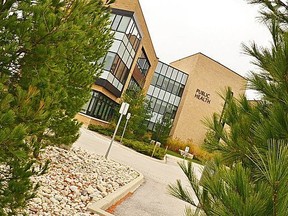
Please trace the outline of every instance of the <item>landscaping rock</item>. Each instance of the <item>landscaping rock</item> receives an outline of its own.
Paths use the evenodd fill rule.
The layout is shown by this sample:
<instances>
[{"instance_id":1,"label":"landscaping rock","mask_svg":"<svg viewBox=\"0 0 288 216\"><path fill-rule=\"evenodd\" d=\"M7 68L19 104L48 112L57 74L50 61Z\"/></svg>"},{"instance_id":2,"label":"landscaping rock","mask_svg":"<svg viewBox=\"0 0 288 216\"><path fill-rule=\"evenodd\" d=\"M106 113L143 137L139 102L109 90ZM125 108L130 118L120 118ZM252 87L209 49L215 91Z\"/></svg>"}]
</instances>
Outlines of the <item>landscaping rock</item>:
<instances>
[{"instance_id":1,"label":"landscaping rock","mask_svg":"<svg viewBox=\"0 0 288 216\"><path fill-rule=\"evenodd\" d=\"M50 167L47 173L43 175L30 178L35 183L39 182L41 185L35 198L31 199L26 210L27 215L81 215L85 216L92 215L96 215L87 211L87 206L92 200L96 201L103 198L120 187L128 183L139 176L137 172L129 167L125 166L113 161L105 159L104 157L95 154L91 154L83 150L74 148L68 151L57 147L47 147L40 155L40 161L43 162L50 159Z\"/></svg>"}]
</instances>

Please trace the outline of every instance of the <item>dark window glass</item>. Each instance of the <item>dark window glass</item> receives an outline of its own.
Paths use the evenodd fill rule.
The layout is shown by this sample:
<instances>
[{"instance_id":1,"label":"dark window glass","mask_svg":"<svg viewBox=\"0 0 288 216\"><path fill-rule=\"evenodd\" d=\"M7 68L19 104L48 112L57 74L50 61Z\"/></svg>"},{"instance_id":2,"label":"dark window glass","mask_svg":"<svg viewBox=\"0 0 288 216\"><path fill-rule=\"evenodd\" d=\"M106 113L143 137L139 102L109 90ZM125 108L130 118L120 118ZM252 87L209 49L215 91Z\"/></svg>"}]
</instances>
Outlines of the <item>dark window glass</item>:
<instances>
[{"instance_id":1,"label":"dark window glass","mask_svg":"<svg viewBox=\"0 0 288 216\"><path fill-rule=\"evenodd\" d=\"M135 35L129 35L128 37L130 42L132 46L135 51L137 50L140 42L140 39Z\"/></svg>"},{"instance_id":2,"label":"dark window glass","mask_svg":"<svg viewBox=\"0 0 288 216\"><path fill-rule=\"evenodd\" d=\"M163 81L163 83L161 89L165 91L166 91L167 88L169 83L169 79L165 77Z\"/></svg>"},{"instance_id":3,"label":"dark window glass","mask_svg":"<svg viewBox=\"0 0 288 216\"><path fill-rule=\"evenodd\" d=\"M116 103L101 93L93 91L92 97L90 100L88 109L86 111L82 110L82 114L83 113L96 118L107 121L111 120L112 117L114 112L115 108L117 105Z\"/></svg>"},{"instance_id":4,"label":"dark window glass","mask_svg":"<svg viewBox=\"0 0 288 216\"><path fill-rule=\"evenodd\" d=\"M151 83L151 85L155 86L159 76L157 73L154 73Z\"/></svg>"},{"instance_id":5,"label":"dark window glass","mask_svg":"<svg viewBox=\"0 0 288 216\"><path fill-rule=\"evenodd\" d=\"M178 95L178 93L180 85L179 83L175 82L174 85L172 92L173 94Z\"/></svg>"},{"instance_id":6,"label":"dark window glass","mask_svg":"<svg viewBox=\"0 0 288 216\"><path fill-rule=\"evenodd\" d=\"M132 77L130 80L128 88L129 89L138 91L142 89L141 88L134 78Z\"/></svg>"},{"instance_id":7,"label":"dark window glass","mask_svg":"<svg viewBox=\"0 0 288 216\"><path fill-rule=\"evenodd\" d=\"M183 93L184 89L184 85L180 84L180 87L178 92L178 96L181 97Z\"/></svg>"},{"instance_id":8,"label":"dark window glass","mask_svg":"<svg viewBox=\"0 0 288 216\"><path fill-rule=\"evenodd\" d=\"M156 103L156 98L155 97L151 97L150 104L151 109L154 109L154 107Z\"/></svg>"},{"instance_id":9,"label":"dark window glass","mask_svg":"<svg viewBox=\"0 0 288 216\"><path fill-rule=\"evenodd\" d=\"M173 89L175 82L173 80L169 80L168 87L167 86L167 91L171 93Z\"/></svg>"},{"instance_id":10,"label":"dark window glass","mask_svg":"<svg viewBox=\"0 0 288 216\"><path fill-rule=\"evenodd\" d=\"M164 76L161 75L160 74L156 83L156 86L161 87L164 79Z\"/></svg>"},{"instance_id":11,"label":"dark window glass","mask_svg":"<svg viewBox=\"0 0 288 216\"><path fill-rule=\"evenodd\" d=\"M149 71L150 66L151 66L149 61L148 60L147 56L144 50L142 49L141 55L140 56L137 61L137 65L143 75L146 76L148 69Z\"/></svg>"},{"instance_id":12,"label":"dark window glass","mask_svg":"<svg viewBox=\"0 0 288 216\"><path fill-rule=\"evenodd\" d=\"M157 113L159 112L161 105L161 100L156 100L155 106L153 111Z\"/></svg>"},{"instance_id":13,"label":"dark window glass","mask_svg":"<svg viewBox=\"0 0 288 216\"><path fill-rule=\"evenodd\" d=\"M114 76L123 84L125 83L129 73L129 69L127 67L123 62L117 54L116 56L111 67L111 71Z\"/></svg>"},{"instance_id":14,"label":"dark window glass","mask_svg":"<svg viewBox=\"0 0 288 216\"><path fill-rule=\"evenodd\" d=\"M165 113L167 104L166 102L162 102L159 112L159 113L163 115Z\"/></svg>"}]
</instances>

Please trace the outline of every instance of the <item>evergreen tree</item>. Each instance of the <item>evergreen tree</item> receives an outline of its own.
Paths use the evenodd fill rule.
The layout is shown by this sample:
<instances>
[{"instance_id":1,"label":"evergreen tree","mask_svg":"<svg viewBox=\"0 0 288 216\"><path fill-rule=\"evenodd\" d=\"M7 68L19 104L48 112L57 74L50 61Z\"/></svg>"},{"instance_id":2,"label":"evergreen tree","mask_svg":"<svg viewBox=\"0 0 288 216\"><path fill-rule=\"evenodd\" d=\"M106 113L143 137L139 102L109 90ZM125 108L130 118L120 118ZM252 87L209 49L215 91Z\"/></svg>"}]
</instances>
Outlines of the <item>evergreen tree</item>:
<instances>
[{"instance_id":1,"label":"evergreen tree","mask_svg":"<svg viewBox=\"0 0 288 216\"><path fill-rule=\"evenodd\" d=\"M157 122L155 126L155 130L152 135L152 139L158 141L163 144L165 145L169 137L170 132L173 124L172 125L171 112L166 111L161 119Z\"/></svg>"},{"instance_id":2,"label":"evergreen tree","mask_svg":"<svg viewBox=\"0 0 288 216\"><path fill-rule=\"evenodd\" d=\"M287 30L288 18L288 5L282 1L251 0L250 3L262 5L261 13L263 20L270 30L273 42L270 48L258 47L254 42L249 46L243 46L247 53L254 58L254 64L258 66L259 70L251 74L249 81L251 89L257 90L262 96L261 102L249 103L246 97L242 96L238 101L234 98L226 101L227 105L222 116L215 114L209 125L211 130L205 144L206 148L218 153L218 157L206 164L201 180L197 180L193 174L192 164L182 164L181 167L190 181L190 185L194 190L198 200L191 199L191 194L179 182L175 185L169 185L170 192L175 196L188 202L198 210L187 210L187 215L258 215L262 216L271 215L288 215L287 183L288 179L287 163L288 159L288 115L288 81L287 77L288 65L288 34Z\"/></svg>"},{"instance_id":3,"label":"evergreen tree","mask_svg":"<svg viewBox=\"0 0 288 216\"><path fill-rule=\"evenodd\" d=\"M47 163L36 165L38 152L48 145L72 144L77 138L80 124L73 119L75 115L89 98L90 87L103 66L99 62L100 58L104 56L112 42L109 26L109 5L104 3L100 0L71 0L67 1L55 0L36 1L25 0L21 1L13 0L8 0L0 2L0 125L1 129L0 134L0 215L16 215L25 205L28 199L32 198L37 187L31 184L29 176L40 174L47 169Z\"/></svg>"},{"instance_id":4,"label":"evergreen tree","mask_svg":"<svg viewBox=\"0 0 288 216\"><path fill-rule=\"evenodd\" d=\"M127 89L125 93L122 98L122 100L130 105L128 112L132 113L131 114L131 119L130 117L129 122L127 125L126 134L131 136L137 139L142 139L145 134L147 131L147 119L149 119L151 115L151 110L149 106L149 104L144 93L144 92L139 89Z\"/></svg>"}]
</instances>

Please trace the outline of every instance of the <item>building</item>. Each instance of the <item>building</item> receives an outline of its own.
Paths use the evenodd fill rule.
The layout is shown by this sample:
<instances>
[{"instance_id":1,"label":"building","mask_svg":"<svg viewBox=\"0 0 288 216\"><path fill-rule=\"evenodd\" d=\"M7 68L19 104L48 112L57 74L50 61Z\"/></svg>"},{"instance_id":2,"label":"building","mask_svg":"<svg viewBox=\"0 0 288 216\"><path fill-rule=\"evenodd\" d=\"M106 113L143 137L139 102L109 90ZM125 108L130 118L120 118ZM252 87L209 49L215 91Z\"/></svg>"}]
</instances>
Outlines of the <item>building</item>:
<instances>
[{"instance_id":1,"label":"building","mask_svg":"<svg viewBox=\"0 0 288 216\"><path fill-rule=\"evenodd\" d=\"M149 86L158 61L141 8L140 3L136 0L131 1L121 0L117 0L112 6L111 25L111 29L114 33L114 40L112 45L107 54L103 59L104 65L104 69L99 79L96 80L92 87L91 98L89 102L83 107L81 112L75 117L77 119L85 124L108 124L108 122L112 116L116 106L119 106L120 99L122 95L129 86L133 86L147 91Z\"/></svg>"},{"instance_id":2,"label":"building","mask_svg":"<svg viewBox=\"0 0 288 216\"><path fill-rule=\"evenodd\" d=\"M173 62L169 65L159 62L149 89L147 94L152 106L153 116L149 122L149 128L152 130L156 122L161 120L165 112L171 113L171 118L173 121L173 126L170 135L174 138L179 138L183 140L191 139L194 144L200 145L204 140L207 129L203 123L206 118L212 117L213 113L221 113L223 108L224 102L220 95L228 87L232 87L233 95L237 97L245 92L246 83L246 79L218 62L201 53L198 53Z\"/></svg>"},{"instance_id":3,"label":"building","mask_svg":"<svg viewBox=\"0 0 288 216\"><path fill-rule=\"evenodd\" d=\"M150 103L151 108L152 112L152 117L148 123L148 129L154 131L157 122L161 122L164 116L167 116L173 121L175 117L183 94L184 88L188 79L188 74L164 63L159 61L154 74L149 88L146 96Z\"/></svg>"},{"instance_id":4,"label":"building","mask_svg":"<svg viewBox=\"0 0 288 216\"><path fill-rule=\"evenodd\" d=\"M200 53L195 54L168 64L158 61L141 8L140 4L138 0L118 0L112 5L111 28L114 33L114 41L112 46L103 60L104 64L104 69L99 79L96 80L92 87L91 95L91 99L83 108L76 118L85 124L108 124L112 116L116 106L119 106L121 96L127 88L132 86L144 90L147 94L147 99L151 102L152 114L152 118L148 120L148 129L153 131L157 122L161 122L164 116L170 118L173 122L173 126L171 132L171 136L175 138L179 138L183 140L190 139L196 144L202 144L206 133L206 129L202 122L207 117L211 116L215 112L221 113L224 102L218 94L224 91L227 86L231 87L235 96L245 92L246 80L238 74L224 66L218 62Z\"/></svg>"}]
</instances>

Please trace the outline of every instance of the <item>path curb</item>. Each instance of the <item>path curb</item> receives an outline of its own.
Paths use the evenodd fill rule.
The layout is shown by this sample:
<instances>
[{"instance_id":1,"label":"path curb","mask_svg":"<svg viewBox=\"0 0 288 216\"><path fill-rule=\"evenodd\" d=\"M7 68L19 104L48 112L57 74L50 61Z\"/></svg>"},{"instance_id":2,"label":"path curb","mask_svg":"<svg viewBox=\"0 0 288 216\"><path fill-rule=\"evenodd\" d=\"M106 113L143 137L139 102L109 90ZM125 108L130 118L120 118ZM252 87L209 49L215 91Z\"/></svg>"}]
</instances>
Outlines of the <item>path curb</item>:
<instances>
[{"instance_id":1,"label":"path curb","mask_svg":"<svg viewBox=\"0 0 288 216\"><path fill-rule=\"evenodd\" d=\"M110 213L105 211L107 209L121 199L126 196L129 192L133 193L144 181L144 175L138 172L139 174L139 176L135 179L129 183L120 188L114 192L108 195L102 199L94 203L88 205L87 209L92 212L100 215L101 216L112 216L114 215Z\"/></svg>"}]
</instances>

